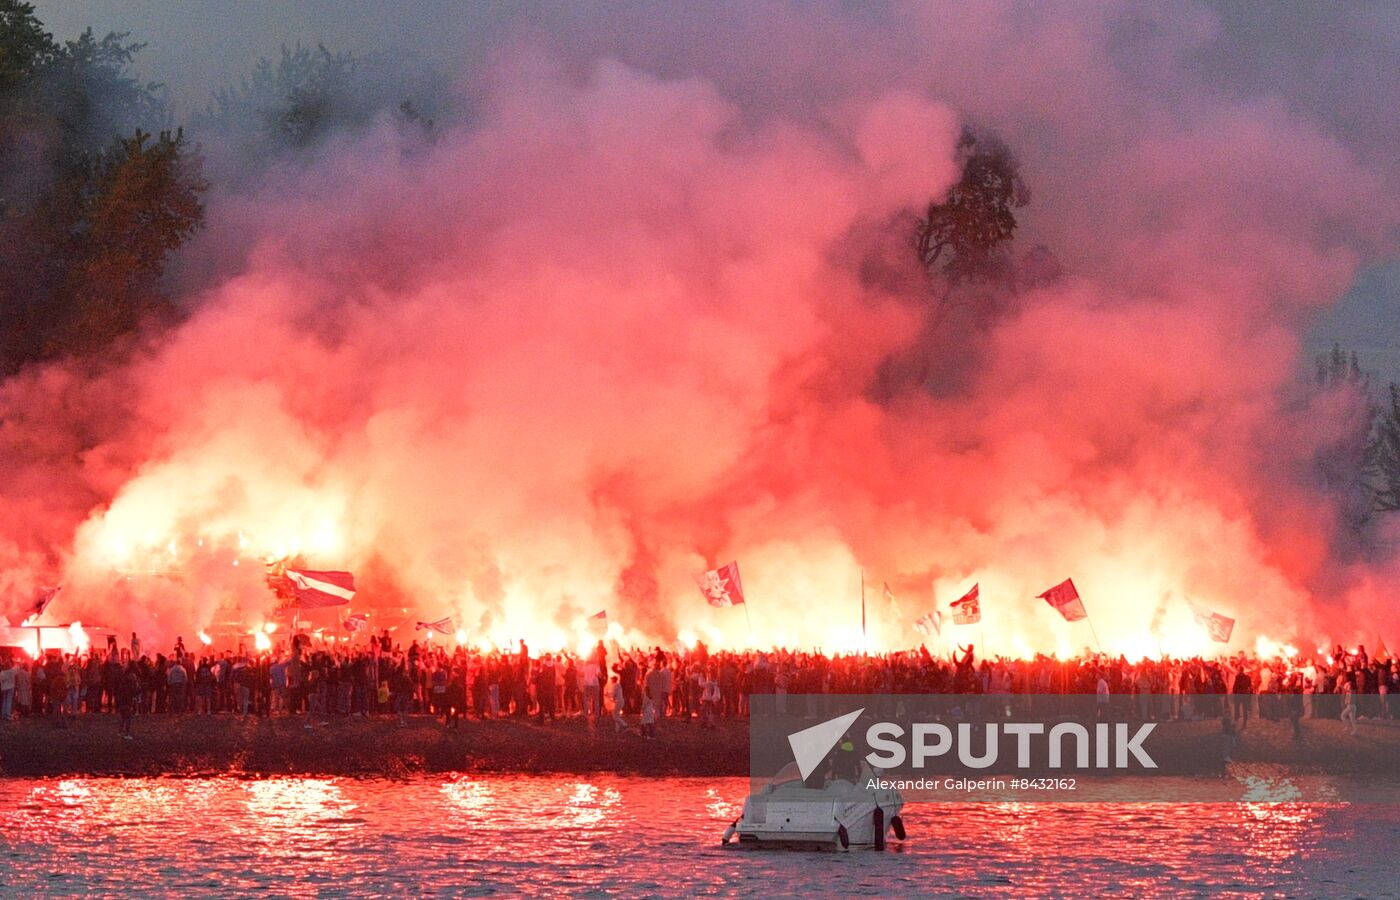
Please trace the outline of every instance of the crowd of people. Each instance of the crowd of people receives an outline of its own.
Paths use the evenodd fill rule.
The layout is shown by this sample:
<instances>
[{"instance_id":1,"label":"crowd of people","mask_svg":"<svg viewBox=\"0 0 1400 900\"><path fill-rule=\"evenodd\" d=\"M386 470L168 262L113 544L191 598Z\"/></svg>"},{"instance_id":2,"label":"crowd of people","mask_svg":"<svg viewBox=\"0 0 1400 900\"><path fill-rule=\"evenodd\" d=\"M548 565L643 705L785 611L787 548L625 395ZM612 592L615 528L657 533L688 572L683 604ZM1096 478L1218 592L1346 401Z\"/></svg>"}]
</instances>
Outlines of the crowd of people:
<instances>
[{"instance_id":1,"label":"crowd of people","mask_svg":"<svg viewBox=\"0 0 1400 900\"><path fill-rule=\"evenodd\" d=\"M523 642L515 651L484 651L430 641L395 644L386 632L356 646L317 644L306 634L268 651L189 649L179 640L170 652L144 652L135 634L128 647L109 646L74 655L51 651L38 660L20 652L0 661L0 723L20 717L52 717L60 724L80 714L118 713L122 735L130 736L132 719L139 715L304 716L309 727L337 716L391 716L404 725L410 715L436 715L451 729L467 718L533 717L543 723L569 716L654 737L668 721L692 721L711 728L721 719L746 718L752 694L776 695L779 707L792 694L1011 694L1030 708L1069 695L1094 695L1102 713L1149 720L1225 717L1246 728L1250 718L1289 719L1338 718L1354 731L1359 718L1400 718L1400 659L1339 647L1318 656L1265 659L1242 653L1212 658L1130 660L1087 652L1072 659L979 657L971 645L940 657L923 648L896 653L835 655L797 651L710 652L703 644L675 650L610 647L600 641L590 653L533 653Z\"/></svg>"}]
</instances>

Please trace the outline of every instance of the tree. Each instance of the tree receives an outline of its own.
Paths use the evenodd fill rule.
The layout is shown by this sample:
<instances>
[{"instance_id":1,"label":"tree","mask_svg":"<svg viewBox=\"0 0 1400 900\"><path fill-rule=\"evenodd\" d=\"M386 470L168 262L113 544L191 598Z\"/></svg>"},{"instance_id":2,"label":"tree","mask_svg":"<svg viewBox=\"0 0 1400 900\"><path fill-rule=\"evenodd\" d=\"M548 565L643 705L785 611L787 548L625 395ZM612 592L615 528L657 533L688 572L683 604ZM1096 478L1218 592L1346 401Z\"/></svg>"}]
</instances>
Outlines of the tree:
<instances>
[{"instance_id":1,"label":"tree","mask_svg":"<svg viewBox=\"0 0 1400 900\"><path fill-rule=\"evenodd\" d=\"M1325 390L1348 385L1355 386L1366 392L1369 385L1369 378L1362 372L1355 350L1348 354L1342 350L1339 343L1334 343L1332 350L1326 354L1319 354L1316 358L1316 379L1318 386Z\"/></svg>"},{"instance_id":2,"label":"tree","mask_svg":"<svg viewBox=\"0 0 1400 900\"><path fill-rule=\"evenodd\" d=\"M1012 248L1018 225L1015 211L1029 204L1030 194L1015 156L998 137L964 127L956 147L959 177L944 195L931 199L922 212L906 213L891 222L894 228L877 227L863 249L859 277L878 289L912 297L925 306L920 329L905 348L881 361L869 390L871 398L881 403L915 386L934 393L958 390L975 369L983 346L977 338L1011 308L1021 290L1050 283L1060 276L1060 265L1043 245L1013 256Z\"/></svg>"},{"instance_id":3,"label":"tree","mask_svg":"<svg viewBox=\"0 0 1400 900\"><path fill-rule=\"evenodd\" d=\"M959 290L973 284L993 284L1009 280L1013 269L1009 246L1018 227L1014 211L1028 204L1030 194L1020 174L1018 162L1002 140L964 128L957 146L961 175L942 200L931 200L924 215L915 221L913 245L919 262L935 290L934 319L941 320L953 307Z\"/></svg>"},{"instance_id":4,"label":"tree","mask_svg":"<svg viewBox=\"0 0 1400 900\"><path fill-rule=\"evenodd\" d=\"M203 206L199 196L208 186L199 173L199 157L187 151L182 130L153 136L141 131L118 141L110 150L92 156L79 188L79 220L82 230L73 246L62 296L70 305L57 318L45 351L47 355L97 352L149 319L157 319L174 312L158 289L167 257L192 236L202 222Z\"/></svg>"},{"instance_id":5,"label":"tree","mask_svg":"<svg viewBox=\"0 0 1400 900\"><path fill-rule=\"evenodd\" d=\"M12 373L29 362L104 350L152 316L173 313L174 307L159 288L166 258L195 232L204 217L200 196L208 187L200 173L200 160L179 131L159 129L167 118L160 85L138 82L127 69L141 45L127 43L123 33L96 39L90 31L60 46L43 29L29 4L0 0L0 229L0 374Z\"/></svg>"},{"instance_id":6,"label":"tree","mask_svg":"<svg viewBox=\"0 0 1400 900\"><path fill-rule=\"evenodd\" d=\"M276 62L263 58L239 84L218 90L206 110L192 121L195 132L210 131L238 150L228 167L256 174L269 160L314 148L333 133L365 129L381 119L390 118L407 128L408 133L431 140L435 130L430 114L450 105L448 79L408 54L372 54L361 56L299 45L283 47Z\"/></svg>"},{"instance_id":7,"label":"tree","mask_svg":"<svg viewBox=\"0 0 1400 900\"><path fill-rule=\"evenodd\" d=\"M1375 513L1400 512L1400 385L1389 383L1384 402L1378 406L1372 400L1369 375L1360 367L1357 355L1334 344L1331 350L1316 357L1315 383L1322 395L1351 394L1352 402L1325 407L1333 417L1344 411L1348 418L1339 427L1335 422L1325 430L1339 436L1319 449L1314 462L1322 484L1342 499L1342 510L1347 524L1359 532L1371 522Z\"/></svg>"},{"instance_id":8,"label":"tree","mask_svg":"<svg viewBox=\"0 0 1400 900\"><path fill-rule=\"evenodd\" d=\"M1374 510L1381 512L1400 511L1400 387L1392 382L1388 387L1388 403L1377 416L1368 455L1368 465Z\"/></svg>"},{"instance_id":9,"label":"tree","mask_svg":"<svg viewBox=\"0 0 1400 900\"><path fill-rule=\"evenodd\" d=\"M15 0L0 0L0 96L8 93L38 69L50 62L58 49L35 16L33 5Z\"/></svg>"},{"instance_id":10,"label":"tree","mask_svg":"<svg viewBox=\"0 0 1400 900\"><path fill-rule=\"evenodd\" d=\"M1375 413L1370 400L1369 378L1359 365L1355 353L1348 354L1337 344L1330 351L1316 357L1315 390L1305 392L1307 415L1328 420L1319 424L1316 434L1326 437L1315 446L1312 461L1313 478L1335 499L1343 528L1351 537L1346 546L1358 546L1365 541L1373 511L1373 495L1369 484L1370 440Z\"/></svg>"}]
</instances>

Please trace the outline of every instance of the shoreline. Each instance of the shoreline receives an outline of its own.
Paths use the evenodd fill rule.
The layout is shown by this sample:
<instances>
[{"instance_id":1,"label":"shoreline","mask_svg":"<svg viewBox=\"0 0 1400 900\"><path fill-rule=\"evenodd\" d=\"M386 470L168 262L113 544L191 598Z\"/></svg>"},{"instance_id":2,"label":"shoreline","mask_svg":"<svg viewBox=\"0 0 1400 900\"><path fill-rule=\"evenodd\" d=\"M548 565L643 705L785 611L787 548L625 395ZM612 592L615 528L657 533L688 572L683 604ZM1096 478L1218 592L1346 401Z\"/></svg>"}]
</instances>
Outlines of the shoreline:
<instances>
[{"instance_id":1,"label":"shoreline","mask_svg":"<svg viewBox=\"0 0 1400 900\"><path fill-rule=\"evenodd\" d=\"M414 714L402 728L391 715L366 718L333 716L307 727L305 717L245 718L229 714L136 717L131 741L121 740L115 714L83 715L61 726L55 716L0 725L0 776L152 776L205 774L391 776L443 772L500 774L591 773L685 776L747 775L749 762L747 722L722 722L712 731L685 722L664 726L657 740L645 739L635 727L616 734L609 719L592 729L579 717L541 725L530 719L469 720L452 730L445 729L440 718Z\"/></svg>"},{"instance_id":2,"label":"shoreline","mask_svg":"<svg viewBox=\"0 0 1400 900\"><path fill-rule=\"evenodd\" d=\"M83 715L62 725L56 716L0 724L0 777L204 775L208 774L394 776L422 773L551 774L747 777L750 763L747 720L721 721L715 729L703 729L697 722L667 721L656 739L647 739L633 727L618 735L608 719L592 730L578 717L541 725L530 719L469 720L449 732L436 717L412 716L404 728L389 716L366 719L336 717L307 729L305 718L243 718L231 715L137 717L132 741L121 740L115 714ZM1235 762L1277 765L1298 773L1357 774L1400 773L1400 721L1362 721L1354 737L1336 720L1304 720L1304 741L1294 744L1288 722L1252 721L1234 752ZM1218 722L1164 722L1161 730L1186 751L1180 758L1188 762L1160 775L1219 774Z\"/></svg>"}]
</instances>

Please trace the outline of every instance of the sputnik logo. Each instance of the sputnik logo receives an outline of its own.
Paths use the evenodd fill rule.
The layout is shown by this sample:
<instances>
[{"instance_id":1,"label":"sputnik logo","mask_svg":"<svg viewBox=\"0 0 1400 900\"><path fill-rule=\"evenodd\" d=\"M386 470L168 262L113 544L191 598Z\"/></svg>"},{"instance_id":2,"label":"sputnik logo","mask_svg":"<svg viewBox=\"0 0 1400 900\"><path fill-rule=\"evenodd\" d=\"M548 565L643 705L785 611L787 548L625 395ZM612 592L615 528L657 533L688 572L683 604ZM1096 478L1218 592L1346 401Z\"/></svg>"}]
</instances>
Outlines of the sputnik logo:
<instances>
[{"instance_id":1,"label":"sputnik logo","mask_svg":"<svg viewBox=\"0 0 1400 900\"><path fill-rule=\"evenodd\" d=\"M788 735L788 740L803 779L807 779L863 712L863 708L854 711Z\"/></svg>"}]
</instances>

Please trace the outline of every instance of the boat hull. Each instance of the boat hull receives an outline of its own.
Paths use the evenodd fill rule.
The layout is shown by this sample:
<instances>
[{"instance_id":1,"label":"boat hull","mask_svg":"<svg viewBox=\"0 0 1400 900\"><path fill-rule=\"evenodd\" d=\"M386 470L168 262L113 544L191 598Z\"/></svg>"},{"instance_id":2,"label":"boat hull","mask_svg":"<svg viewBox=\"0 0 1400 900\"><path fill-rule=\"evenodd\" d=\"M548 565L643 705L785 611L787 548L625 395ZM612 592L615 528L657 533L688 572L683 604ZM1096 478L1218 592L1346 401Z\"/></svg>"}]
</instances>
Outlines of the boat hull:
<instances>
[{"instance_id":1,"label":"boat hull","mask_svg":"<svg viewBox=\"0 0 1400 900\"><path fill-rule=\"evenodd\" d=\"M742 814L725 834L724 847L731 849L754 850L836 850L882 849L888 836L903 830L893 823L903 808L903 800L895 791L863 792L844 790L795 788L753 795L746 800Z\"/></svg>"}]
</instances>

